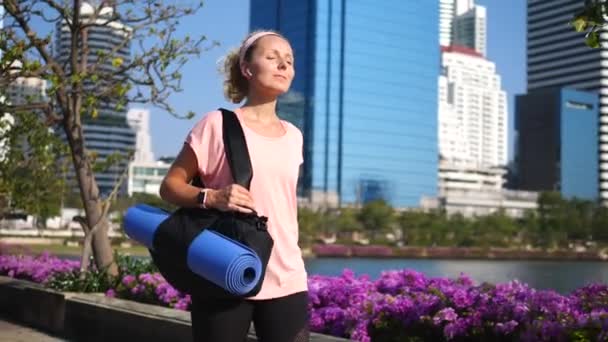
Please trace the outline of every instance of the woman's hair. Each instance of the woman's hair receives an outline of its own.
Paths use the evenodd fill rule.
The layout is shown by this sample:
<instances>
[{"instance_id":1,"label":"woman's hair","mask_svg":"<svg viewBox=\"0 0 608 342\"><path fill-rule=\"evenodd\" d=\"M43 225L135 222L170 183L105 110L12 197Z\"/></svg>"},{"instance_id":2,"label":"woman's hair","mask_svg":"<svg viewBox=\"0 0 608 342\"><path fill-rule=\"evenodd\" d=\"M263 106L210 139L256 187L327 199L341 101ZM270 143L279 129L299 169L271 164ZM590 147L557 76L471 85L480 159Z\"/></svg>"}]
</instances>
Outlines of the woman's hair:
<instances>
[{"instance_id":1,"label":"woman's hair","mask_svg":"<svg viewBox=\"0 0 608 342\"><path fill-rule=\"evenodd\" d=\"M239 54L241 49L249 38L261 32L272 32L273 34L285 39L287 39L280 34L271 30L256 30L258 31L251 32L242 42L239 48L232 49L224 58L223 63L221 67L221 71L224 75L224 94L227 100L231 101L233 103L240 103L247 95L249 88L249 84L247 78L242 74L241 67L239 60L240 58ZM245 50L244 60L248 62L251 61L251 57L259 39L258 39Z\"/></svg>"}]
</instances>

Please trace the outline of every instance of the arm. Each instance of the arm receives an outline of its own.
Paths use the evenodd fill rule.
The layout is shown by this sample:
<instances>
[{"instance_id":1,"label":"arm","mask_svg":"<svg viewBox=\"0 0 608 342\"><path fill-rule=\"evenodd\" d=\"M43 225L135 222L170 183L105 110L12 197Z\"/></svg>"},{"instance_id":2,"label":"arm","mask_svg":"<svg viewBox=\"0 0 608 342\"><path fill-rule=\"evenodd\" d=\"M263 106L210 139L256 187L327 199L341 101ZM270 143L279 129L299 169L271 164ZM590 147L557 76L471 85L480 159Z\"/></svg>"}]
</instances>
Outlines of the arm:
<instances>
[{"instance_id":1,"label":"arm","mask_svg":"<svg viewBox=\"0 0 608 342\"><path fill-rule=\"evenodd\" d=\"M160 195L162 199L168 202L181 207L200 207L197 198L202 189L189 184L199 171L196 156L192 149L188 144L184 144L176 159L170 168L161 185L160 190ZM214 208L224 211L230 210L251 213L254 208L253 201L248 191L239 185L233 184L221 189L206 189L205 207Z\"/></svg>"}]
</instances>

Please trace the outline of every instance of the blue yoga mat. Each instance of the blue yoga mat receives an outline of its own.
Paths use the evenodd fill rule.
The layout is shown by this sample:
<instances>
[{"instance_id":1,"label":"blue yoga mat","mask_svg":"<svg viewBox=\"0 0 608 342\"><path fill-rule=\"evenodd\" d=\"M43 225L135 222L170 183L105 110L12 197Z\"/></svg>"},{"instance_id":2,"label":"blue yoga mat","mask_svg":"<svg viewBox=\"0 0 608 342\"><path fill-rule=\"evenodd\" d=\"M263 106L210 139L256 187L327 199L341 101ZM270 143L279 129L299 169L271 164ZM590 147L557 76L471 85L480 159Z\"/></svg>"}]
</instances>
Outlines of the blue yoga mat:
<instances>
[{"instance_id":1,"label":"blue yoga mat","mask_svg":"<svg viewBox=\"0 0 608 342\"><path fill-rule=\"evenodd\" d=\"M189 269L196 274L223 288L229 292L238 295L243 295L252 290L259 281L262 271L261 261L255 251L244 245L212 230L206 229L191 242L187 252L187 264ZM128 209L124 218L124 228L127 235L131 238L143 244L153 250L154 235L159 225L168 217L168 213L158 208L143 204L139 204Z\"/></svg>"},{"instance_id":2,"label":"blue yoga mat","mask_svg":"<svg viewBox=\"0 0 608 342\"><path fill-rule=\"evenodd\" d=\"M237 241L231 239L211 230L205 230L195 238L188 249L187 259L188 267L196 274L203 275L208 280L234 294L241 295L251 291L259 281L262 270L261 260L253 250Z\"/></svg>"},{"instance_id":3,"label":"blue yoga mat","mask_svg":"<svg viewBox=\"0 0 608 342\"><path fill-rule=\"evenodd\" d=\"M154 235L160 223L166 219L169 214L161 209L143 204L139 204L128 209L124 218L124 228L127 235L132 239L141 243L150 249L153 249L153 243Z\"/></svg>"}]
</instances>

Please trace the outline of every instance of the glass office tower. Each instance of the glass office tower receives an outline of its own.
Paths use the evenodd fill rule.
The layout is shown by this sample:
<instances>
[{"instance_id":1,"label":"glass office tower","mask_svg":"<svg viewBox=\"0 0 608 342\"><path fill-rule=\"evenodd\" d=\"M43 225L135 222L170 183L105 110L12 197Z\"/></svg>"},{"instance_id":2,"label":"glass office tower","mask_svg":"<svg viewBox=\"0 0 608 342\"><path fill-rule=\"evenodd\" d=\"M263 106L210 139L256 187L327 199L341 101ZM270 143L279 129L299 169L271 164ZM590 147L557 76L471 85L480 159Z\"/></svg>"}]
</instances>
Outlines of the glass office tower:
<instances>
[{"instance_id":1,"label":"glass office tower","mask_svg":"<svg viewBox=\"0 0 608 342\"><path fill-rule=\"evenodd\" d=\"M437 82L440 66L438 41L439 0L412 1L332 0L321 1L281 0L251 0L250 29L276 29L290 40L295 54L296 77L290 92L279 100L279 114L302 129L305 140L305 162L301 174L300 193L315 200L335 198L340 204L357 204L381 198L396 206L417 206L423 195L436 195L438 155L437 128Z\"/></svg>"}]
</instances>

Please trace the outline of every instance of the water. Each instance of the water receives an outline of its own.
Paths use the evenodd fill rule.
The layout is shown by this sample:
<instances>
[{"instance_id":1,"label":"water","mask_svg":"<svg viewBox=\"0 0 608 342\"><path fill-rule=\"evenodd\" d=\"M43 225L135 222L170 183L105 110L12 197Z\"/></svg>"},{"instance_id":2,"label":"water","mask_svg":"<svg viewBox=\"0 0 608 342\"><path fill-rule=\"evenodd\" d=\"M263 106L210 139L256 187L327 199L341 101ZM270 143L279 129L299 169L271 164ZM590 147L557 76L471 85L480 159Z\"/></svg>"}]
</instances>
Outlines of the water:
<instances>
[{"instance_id":1,"label":"water","mask_svg":"<svg viewBox=\"0 0 608 342\"><path fill-rule=\"evenodd\" d=\"M487 282L495 284L508 282L516 279L536 289L551 289L563 294L566 294L575 289L591 283L599 283L608 284L608 262L598 261L533 261L511 260L464 260L430 259L380 258L311 258L306 260L306 268L309 275L320 274L318 275L336 276L341 274L346 267L359 275L368 274L372 279L376 279L382 271L393 270L411 269L422 273L427 277L442 277L455 278L464 273L473 279L476 284ZM72 256L66 258L79 258Z\"/></svg>"},{"instance_id":2,"label":"water","mask_svg":"<svg viewBox=\"0 0 608 342\"><path fill-rule=\"evenodd\" d=\"M468 275L478 284L482 282L501 283L516 279L537 289L552 289L564 294L590 283L608 283L608 262L570 261L529 261L515 260L511 261L495 260L448 260L426 259L396 259L352 258L313 258L306 260L306 267L309 274L332 275L340 275L345 268L349 268L358 275L367 274L373 279L377 278L383 270L402 269L411 269L421 272L428 277L444 277L455 278L461 273Z\"/></svg>"}]
</instances>

